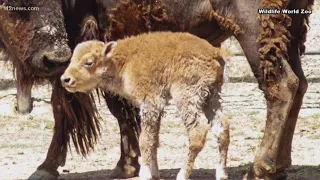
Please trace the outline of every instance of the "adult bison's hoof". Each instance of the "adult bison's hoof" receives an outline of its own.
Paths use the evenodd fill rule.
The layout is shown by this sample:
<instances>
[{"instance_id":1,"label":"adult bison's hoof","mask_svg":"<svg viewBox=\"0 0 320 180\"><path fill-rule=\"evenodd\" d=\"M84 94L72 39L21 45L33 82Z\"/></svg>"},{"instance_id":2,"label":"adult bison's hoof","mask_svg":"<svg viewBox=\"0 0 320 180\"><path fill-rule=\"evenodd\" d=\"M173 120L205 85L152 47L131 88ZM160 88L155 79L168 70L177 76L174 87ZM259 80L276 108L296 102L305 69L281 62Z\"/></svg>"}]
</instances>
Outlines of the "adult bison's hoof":
<instances>
[{"instance_id":1,"label":"adult bison's hoof","mask_svg":"<svg viewBox=\"0 0 320 180\"><path fill-rule=\"evenodd\" d=\"M277 172L273 174L268 174L265 179L274 180L286 180L288 176L288 174L284 171L281 171Z\"/></svg>"},{"instance_id":2,"label":"adult bison's hoof","mask_svg":"<svg viewBox=\"0 0 320 180\"><path fill-rule=\"evenodd\" d=\"M259 179L268 180L283 180L287 179L287 175L288 176L285 170L278 170L275 168L275 164L270 161L264 161L259 164L257 163L252 166L249 171L243 178L243 180L261 180Z\"/></svg>"},{"instance_id":3,"label":"adult bison's hoof","mask_svg":"<svg viewBox=\"0 0 320 180\"><path fill-rule=\"evenodd\" d=\"M44 170L38 170L32 174L28 179L29 180L57 180L58 178L58 174L54 174L54 175Z\"/></svg>"},{"instance_id":4,"label":"adult bison's hoof","mask_svg":"<svg viewBox=\"0 0 320 180\"><path fill-rule=\"evenodd\" d=\"M256 177L264 177L268 174L272 174L276 173L276 165L272 160L271 158L267 157L263 157L259 158L256 158L252 167L249 173L255 176Z\"/></svg>"},{"instance_id":5,"label":"adult bison's hoof","mask_svg":"<svg viewBox=\"0 0 320 180\"><path fill-rule=\"evenodd\" d=\"M124 165L126 166L122 167L117 166L113 171L110 176L112 178L118 178L122 179L129 178L133 177L138 176L139 170L139 166L135 166L137 167L130 165Z\"/></svg>"},{"instance_id":6,"label":"adult bison's hoof","mask_svg":"<svg viewBox=\"0 0 320 180\"><path fill-rule=\"evenodd\" d=\"M33 107L33 102L31 97L31 93L29 97L29 95L23 96L17 96L17 98L15 104L15 109L18 113L23 115L28 114L32 111Z\"/></svg>"},{"instance_id":7,"label":"adult bison's hoof","mask_svg":"<svg viewBox=\"0 0 320 180\"><path fill-rule=\"evenodd\" d=\"M254 175L249 172L249 173L246 174L243 178L243 180L262 180L260 179L267 180L286 180L288 176L286 172L278 172L274 174L269 174L264 177L259 178L254 176Z\"/></svg>"}]
</instances>

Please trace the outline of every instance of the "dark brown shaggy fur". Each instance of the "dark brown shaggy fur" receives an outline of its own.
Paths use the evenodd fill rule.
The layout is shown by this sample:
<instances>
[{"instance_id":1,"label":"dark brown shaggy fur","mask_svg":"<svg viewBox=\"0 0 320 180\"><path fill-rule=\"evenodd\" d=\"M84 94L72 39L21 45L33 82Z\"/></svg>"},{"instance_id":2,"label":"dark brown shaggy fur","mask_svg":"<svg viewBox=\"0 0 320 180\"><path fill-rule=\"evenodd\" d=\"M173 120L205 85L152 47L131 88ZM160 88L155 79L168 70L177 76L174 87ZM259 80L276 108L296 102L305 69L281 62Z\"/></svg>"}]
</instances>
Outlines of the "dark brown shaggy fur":
<instances>
[{"instance_id":1,"label":"dark brown shaggy fur","mask_svg":"<svg viewBox=\"0 0 320 180\"><path fill-rule=\"evenodd\" d=\"M70 134L75 147L76 151L85 157L89 154L90 151L94 149L94 145L97 141L100 135L100 122L101 118L97 111L96 106L94 102L93 94L77 93L72 94L68 92L62 87L61 83L60 78L64 71L66 67L65 67L58 72L53 81L54 87L52 95L52 103L54 115L59 117L55 117L58 121L56 124L55 129L56 131L65 132L65 134L62 134L59 145L60 144L63 148L67 148L69 142L69 136ZM76 43L78 43L90 40L99 39L99 33L98 24L94 16L90 15L86 15L81 24L81 30L79 35L76 39ZM97 90L97 94L100 102L100 94ZM56 128L60 128L60 130L56 130ZM61 115L64 117L60 117Z\"/></svg>"},{"instance_id":2,"label":"dark brown shaggy fur","mask_svg":"<svg viewBox=\"0 0 320 180\"><path fill-rule=\"evenodd\" d=\"M5 26L0 26L1 27L5 29L0 29L0 33L3 32L8 32L7 36L3 36L3 37L7 37L6 41L11 43L12 44L19 44L19 46L18 47L14 47L15 53L13 54L18 54L19 57L21 57L21 61L26 61L29 56L31 47L30 49L28 46L34 35L33 27L32 27L30 23L24 21L20 21L16 23L11 21L13 19L11 18L10 18L8 13L0 13L0 19L1 23L5 23L7 25ZM27 43L15 43L15 41L19 41L22 39ZM11 26L15 25L15 27Z\"/></svg>"},{"instance_id":3,"label":"dark brown shaggy fur","mask_svg":"<svg viewBox=\"0 0 320 180\"><path fill-rule=\"evenodd\" d=\"M260 14L260 34L257 41L259 42L261 47L259 50L261 63L261 67L264 72L264 79L268 82L274 82L278 76L276 75L281 74L281 62L280 64L281 59L288 59L288 44L290 41L291 37L290 33L288 29L291 24L291 19L289 15L283 14ZM260 1L260 9L281 9L286 8L287 4L287 0L279 0L275 1L265 0Z\"/></svg>"},{"instance_id":4,"label":"dark brown shaggy fur","mask_svg":"<svg viewBox=\"0 0 320 180\"><path fill-rule=\"evenodd\" d=\"M92 95L88 95L84 93L76 93L72 94L66 91L61 85L60 81L60 77L64 71L62 68L58 75L54 77L53 82L54 86L52 94L51 102L55 119L56 121L55 125L54 130L62 133L59 137L56 149L57 151L61 151L65 150L68 146L69 140L69 135L71 135L76 151L84 156L88 155L89 151L94 148L94 144L95 144L100 134L100 127L99 120L101 119L97 111Z\"/></svg>"},{"instance_id":5,"label":"dark brown shaggy fur","mask_svg":"<svg viewBox=\"0 0 320 180\"><path fill-rule=\"evenodd\" d=\"M28 85L35 80L39 78L34 77L33 73L33 69L30 68L31 66L27 60L29 56L30 52L30 48L27 46L34 36L33 29L30 24L30 23L22 21L18 22L17 27L9 27L15 23L9 21L13 18L9 18L9 14L7 13L0 13L0 19L1 23L4 23L8 25L4 26L0 26L0 32L0 33L4 32L8 32L10 34L6 35L0 35L3 37L7 37L6 41L11 43L12 44L19 44L18 48L17 46L12 48L16 52L6 52L12 56L14 57L7 58L4 60L12 60L13 65L15 73L14 74L18 73L22 74L19 76L27 76L24 81L19 82L21 86L28 84ZM13 41L19 41L22 39L27 42L25 43L16 43ZM19 29L19 34L15 31ZM18 61L18 57L22 57L19 59L22 61ZM6 29L1 29L2 28L8 28Z\"/></svg>"},{"instance_id":6,"label":"dark brown shaggy fur","mask_svg":"<svg viewBox=\"0 0 320 180\"><path fill-rule=\"evenodd\" d=\"M265 85L270 87L270 85L276 83L278 75L282 73L282 68L281 59L288 59L288 46L292 38L291 34L289 30L292 22L292 20L290 16L286 14L260 14L260 34L257 40L260 44L261 48L259 50L261 63L261 67L264 73ZM305 54L305 44L306 38L309 22L309 14L303 15L304 21L299 37L295 37L297 40L299 45L300 55ZM267 0L262 0L260 3L260 9L281 9L288 8L288 0L277 0L273 1ZM309 0L307 9L311 10L315 0ZM267 96L275 96L271 94L276 94L277 89L274 89L273 93L268 93ZM277 85L272 87L277 88Z\"/></svg>"},{"instance_id":7,"label":"dark brown shaggy fur","mask_svg":"<svg viewBox=\"0 0 320 180\"><path fill-rule=\"evenodd\" d=\"M106 33L104 37L105 41L110 40L115 40L120 38L124 38L125 36L136 35L144 32L148 32L151 28L149 24L145 20L145 15L148 13L141 10L147 10L142 5L138 5L135 3L131 1L127 2L124 2L119 4L116 8L112 9L112 11L109 16L110 22L109 28ZM127 23L130 22L132 23Z\"/></svg>"},{"instance_id":8,"label":"dark brown shaggy fur","mask_svg":"<svg viewBox=\"0 0 320 180\"><path fill-rule=\"evenodd\" d=\"M160 31L169 30L168 28L169 24L176 24L174 19L169 19L167 14L166 7L160 0L153 0L149 1L145 0L130 0L130 1L119 3L116 8L112 9L110 13L108 18L110 22L106 31L104 35L104 41L116 40L129 36L140 34L145 32L154 31ZM209 21L214 20L224 29L232 32L237 35L237 34L241 33L240 27L230 19L224 17L220 15L214 11L209 14L205 16ZM175 30L171 26L170 31L174 31ZM134 14L134 16L131 15Z\"/></svg>"},{"instance_id":9,"label":"dark brown shaggy fur","mask_svg":"<svg viewBox=\"0 0 320 180\"><path fill-rule=\"evenodd\" d=\"M106 32L107 32L104 36L104 41L111 40L116 40L120 38L124 38L126 36L136 35L142 33L154 30L159 26L169 22L168 15L167 17L165 6L160 1L156 1L134 0L136 1L131 1L119 3L116 8L112 9L108 19L110 19L110 23L109 28Z\"/></svg>"}]
</instances>

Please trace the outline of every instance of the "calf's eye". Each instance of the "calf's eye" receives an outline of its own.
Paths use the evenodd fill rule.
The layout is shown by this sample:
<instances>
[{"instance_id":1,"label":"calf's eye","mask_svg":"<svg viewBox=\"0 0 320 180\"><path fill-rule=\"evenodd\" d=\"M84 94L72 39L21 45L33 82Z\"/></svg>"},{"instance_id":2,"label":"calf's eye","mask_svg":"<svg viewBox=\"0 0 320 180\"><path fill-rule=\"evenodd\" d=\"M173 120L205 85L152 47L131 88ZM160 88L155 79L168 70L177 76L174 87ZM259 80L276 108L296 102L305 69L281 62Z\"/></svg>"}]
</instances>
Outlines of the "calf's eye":
<instances>
[{"instance_id":1,"label":"calf's eye","mask_svg":"<svg viewBox=\"0 0 320 180\"><path fill-rule=\"evenodd\" d=\"M84 66L87 67L91 67L93 64L93 62L91 61L87 61L89 62L85 62Z\"/></svg>"}]
</instances>

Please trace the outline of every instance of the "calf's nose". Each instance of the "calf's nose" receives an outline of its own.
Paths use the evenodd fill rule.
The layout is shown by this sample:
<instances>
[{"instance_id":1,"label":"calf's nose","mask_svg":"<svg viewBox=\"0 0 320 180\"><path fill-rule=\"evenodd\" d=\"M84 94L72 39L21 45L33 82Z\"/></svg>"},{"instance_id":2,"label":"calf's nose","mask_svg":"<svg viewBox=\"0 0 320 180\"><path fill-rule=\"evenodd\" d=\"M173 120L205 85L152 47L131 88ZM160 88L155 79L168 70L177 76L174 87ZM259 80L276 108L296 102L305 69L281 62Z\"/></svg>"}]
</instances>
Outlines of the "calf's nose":
<instances>
[{"instance_id":1,"label":"calf's nose","mask_svg":"<svg viewBox=\"0 0 320 180\"><path fill-rule=\"evenodd\" d=\"M71 77L65 76L67 75L62 75L61 78L61 82L63 86L73 86L75 83L75 79Z\"/></svg>"}]
</instances>

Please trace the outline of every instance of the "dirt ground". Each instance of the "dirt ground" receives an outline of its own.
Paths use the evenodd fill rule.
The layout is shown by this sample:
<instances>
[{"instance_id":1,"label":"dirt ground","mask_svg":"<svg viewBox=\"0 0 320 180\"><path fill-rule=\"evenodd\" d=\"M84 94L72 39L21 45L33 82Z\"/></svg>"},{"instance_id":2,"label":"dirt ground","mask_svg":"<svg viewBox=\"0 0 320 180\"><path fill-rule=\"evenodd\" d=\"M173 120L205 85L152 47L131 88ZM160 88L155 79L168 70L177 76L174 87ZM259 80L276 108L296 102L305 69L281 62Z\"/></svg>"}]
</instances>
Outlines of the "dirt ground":
<instances>
[{"instance_id":1,"label":"dirt ground","mask_svg":"<svg viewBox=\"0 0 320 180\"><path fill-rule=\"evenodd\" d=\"M50 85L41 85L33 89L34 110L28 115L19 115L14 111L16 91L12 74L9 69L4 66L2 61L0 61L0 156L0 180L25 179L29 177L44 160L51 140L54 122L50 102L51 89ZM243 57L234 57L228 65L230 69L230 79L236 79L224 85L222 94L224 111L231 121L231 140L228 157L228 171L230 180L240 180L247 171L253 159L262 137L265 123L266 111L265 101L261 92L258 88L256 83L247 83L248 78L252 78L247 63L239 70L237 59L244 61ZM320 83L317 83L320 78L320 56L304 56L303 65L310 83L299 118L294 136L292 152L293 166L288 170L290 180L320 180ZM68 154L66 166L59 168L60 175L59 179L71 180L100 179L107 179L120 157L119 128L115 119L110 113L103 102L98 108L103 119L103 129L101 138L94 151L88 158L83 158L76 154L73 148ZM158 153L158 159L162 179L174 179L187 153L187 137L177 111L174 105L166 107L166 113L161 124L160 145ZM214 179L215 167L218 161L218 155L217 144L212 133L208 135L206 146L197 158L194 170L190 178L196 180ZM312 15L310 35L307 44L313 51L320 51L320 47L312 44L319 44L320 13ZM245 82L239 82L240 78Z\"/></svg>"}]
</instances>

